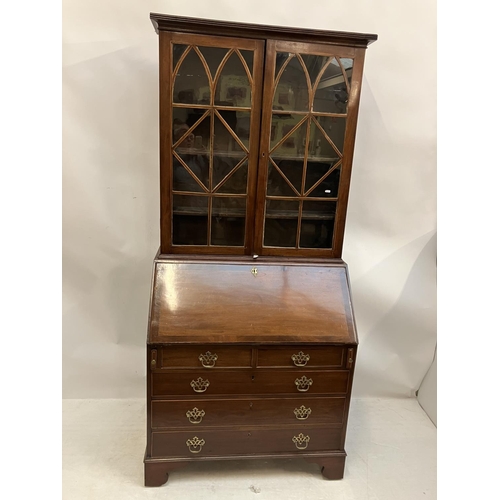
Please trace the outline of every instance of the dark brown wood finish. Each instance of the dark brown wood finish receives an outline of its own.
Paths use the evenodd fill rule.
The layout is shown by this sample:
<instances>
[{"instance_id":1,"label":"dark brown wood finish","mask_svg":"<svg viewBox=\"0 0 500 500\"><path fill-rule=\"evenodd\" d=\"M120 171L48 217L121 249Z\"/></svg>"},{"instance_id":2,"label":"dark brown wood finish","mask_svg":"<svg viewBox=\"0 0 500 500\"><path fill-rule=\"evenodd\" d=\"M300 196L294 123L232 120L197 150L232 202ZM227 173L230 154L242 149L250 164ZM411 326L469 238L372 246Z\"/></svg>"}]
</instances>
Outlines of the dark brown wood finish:
<instances>
[{"instance_id":1,"label":"dark brown wood finish","mask_svg":"<svg viewBox=\"0 0 500 500\"><path fill-rule=\"evenodd\" d=\"M155 13L151 13L150 17L157 33L164 31L175 31L189 33L203 33L209 35L218 35L222 33L228 36L239 36L263 39L281 39L293 41L317 42L364 47L377 40L378 36L374 34L370 34L336 31L319 30L313 29L251 24L216 20L176 16Z\"/></svg>"},{"instance_id":2,"label":"dark brown wood finish","mask_svg":"<svg viewBox=\"0 0 500 500\"><path fill-rule=\"evenodd\" d=\"M176 254L212 254L229 255L250 254L252 250L254 231L254 219L257 167L259 148L259 139L264 43L259 40L178 33L163 31L160 34L160 170L161 196L161 253ZM182 165L184 161L173 151L172 136L172 108L182 108L206 110L205 116L210 116L213 125L214 116L218 114L218 110L227 109L235 111L244 110L251 111L248 162L247 195L217 193L218 197L226 196L246 198L246 219L244 247L217 246L210 245L211 225L210 213L212 193L201 182L197 181L203 191L190 194L208 197L208 238L207 245L174 245L172 241L173 192L172 175L172 159L174 155ZM210 47L253 51L253 62L251 84L252 104L250 108L235 108L216 105L212 102L206 105L173 103L173 83L175 79L174 71L180 67L183 60L182 56L174 69L172 61L172 44L181 44L193 46L207 72L210 71L198 47ZM211 93L213 101L214 90L223 64L228 58L224 58L215 77L215 81L210 83ZM213 152L212 135L209 152ZM189 194L183 191L178 194ZM235 139L239 141L238 137L234 135ZM181 137L177 142L183 141Z\"/></svg>"},{"instance_id":3,"label":"dark brown wood finish","mask_svg":"<svg viewBox=\"0 0 500 500\"><path fill-rule=\"evenodd\" d=\"M241 427L236 430L232 427L226 429L210 430L202 429L182 431L177 430L170 432L153 432L152 439L152 457L170 457L174 458L183 457L220 455L233 455L243 453L295 453L340 450L341 431L339 428L317 427L304 429L303 425L284 429L278 426L274 428ZM303 436L305 440L299 438L295 444L293 438ZM192 446L187 445L187 440L192 440Z\"/></svg>"},{"instance_id":4,"label":"dark brown wood finish","mask_svg":"<svg viewBox=\"0 0 500 500\"><path fill-rule=\"evenodd\" d=\"M365 49L356 49L354 57L353 71L348 105L346 131L345 135L343 164L341 172L339 191L339 200L336 213L334 239L332 256L341 258L342 252L349 191L354 150L355 136L357 125L364 61L365 53Z\"/></svg>"},{"instance_id":5,"label":"dark brown wood finish","mask_svg":"<svg viewBox=\"0 0 500 500\"><path fill-rule=\"evenodd\" d=\"M264 77L263 108L261 130L258 186L257 193L256 229L254 246L256 254L263 255L288 256L301 256L317 258L326 257L340 258L341 254L350 180L361 85L364 56L365 49L357 49L350 46L335 46L309 43L269 40L266 49L266 67ZM306 148L304 155L301 193L294 197L271 197L267 195L268 167L272 161L270 149L271 119L276 112L272 105L276 86L279 80L279 74L275 75L276 56L277 52L288 52L297 56L304 65L301 54L309 54L334 58L350 58L354 60L353 72L349 92L349 99L346 114L318 113L313 110L314 93L320 81L321 72L318 76L313 89L311 81L307 81L310 93L309 111L286 111L290 115L307 116L317 125L316 116L343 117L347 120L343 152L337 166L341 165L341 173L339 187L339 196L330 200L337 200L333 237L330 248L299 248L303 200L325 201L325 198L313 198L308 195L320 181L305 192L306 167L307 163L310 125L307 126ZM296 200L300 201L298 218L296 244L295 248L264 246L264 238L266 203L267 199ZM292 134L299 124L288 133ZM323 178L335 168L334 166ZM279 169L274 162L274 167Z\"/></svg>"},{"instance_id":6,"label":"dark brown wood finish","mask_svg":"<svg viewBox=\"0 0 500 500\"><path fill-rule=\"evenodd\" d=\"M154 262L147 339L147 443L144 461L146 486L160 486L167 481L169 473L191 462L210 460L304 458L319 465L325 479L342 479L346 456L344 449L358 343L347 266L341 259L365 50L377 35L257 25L152 14L151 19L159 36L160 94L160 141L161 245ZM247 194L218 190L244 163L235 159L232 146L222 152L231 168L216 179L212 176L214 162L210 158L208 180L197 177L185 158L197 150L188 144L203 116L210 120L210 136L201 136L207 150L213 151L216 119L231 134L228 142L248 156ZM304 207L304 201L325 201L316 190L337 167L340 171L338 194L332 193L329 203L336 203L332 248L299 248L301 233L300 219L327 221L331 216ZM307 110L273 109L276 51L295 55L296 68L305 70L304 96L310 95ZM238 56L249 79L253 98L251 105L220 97L216 104L214 91L223 65L231 53L224 54L216 71L214 60L206 59L199 47L226 48ZM263 246L266 200L299 200L296 247ZM195 97L193 104L181 99L173 82L187 52L180 56L174 69L171 48L173 43L191 46L201 64L198 74L207 73L211 99ZM231 208L212 204L213 197L246 199L246 221L243 246L212 246L211 227L220 228L219 218L242 217ZM199 197L208 200L208 204L176 204L176 214L186 218L207 216L207 243L201 244L201 233L196 244L174 244L173 194ZM327 149L290 153L282 155L277 149L297 132L312 140L311 126L325 135ZM314 111L314 93L320 88L329 87L343 78L349 98L346 110L343 104L329 113L328 102ZM250 112L249 147L225 118L231 110ZM285 118L293 113L298 118L270 145L272 114ZM346 121L345 140L341 149L338 134L330 136L321 128L329 117ZM290 191L266 193L269 161ZM173 156L195 185L174 191ZM302 162L302 182L291 181L282 169L283 159ZM174 110L195 109L173 140ZM307 66L308 54L322 57L323 64L314 80ZM307 159L328 165L314 172L313 180L306 185ZM249 67L240 50L253 50L253 68ZM350 80L341 58L354 59ZM283 219L292 217L280 208L270 216ZM338 69L321 81L322 76L332 62ZM299 121L307 124L303 134ZM185 227L199 227L189 221ZM286 62L278 73L285 72Z\"/></svg>"},{"instance_id":7,"label":"dark brown wood finish","mask_svg":"<svg viewBox=\"0 0 500 500\"><path fill-rule=\"evenodd\" d=\"M298 397L284 396L278 397L269 397L237 398L221 399L195 398L187 400L151 400L152 430L167 430L172 428L196 429L231 426L265 426L272 423L284 426L303 424L310 426L319 425L342 426L344 417L344 409L346 400L345 396L307 397L302 395Z\"/></svg>"},{"instance_id":8,"label":"dark brown wood finish","mask_svg":"<svg viewBox=\"0 0 500 500\"><path fill-rule=\"evenodd\" d=\"M161 343L294 343L299 344L318 343L357 344L357 338L352 322L345 320L351 315L345 268L337 265L328 266L288 265L222 263L212 265L178 260L171 262L157 261L155 267L149 340L150 344ZM252 274L252 268L257 268L257 275Z\"/></svg>"},{"instance_id":9,"label":"dark brown wood finish","mask_svg":"<svg viewBox=\"0 0 500 500\"><path fill-rule=\"evenodd\" d=\"M346 394L348 390L349 371L317 371L292 370L268 371L264 370L248 371L214 371L209 372L191 371L174 372L157 371L152 374L152 398L162 398L168 396L185 396L192 398L197 395L204 396L232 395L236 397L243 395L290 394L300 395L323 394Z\"/></svg>"}]
</instances>

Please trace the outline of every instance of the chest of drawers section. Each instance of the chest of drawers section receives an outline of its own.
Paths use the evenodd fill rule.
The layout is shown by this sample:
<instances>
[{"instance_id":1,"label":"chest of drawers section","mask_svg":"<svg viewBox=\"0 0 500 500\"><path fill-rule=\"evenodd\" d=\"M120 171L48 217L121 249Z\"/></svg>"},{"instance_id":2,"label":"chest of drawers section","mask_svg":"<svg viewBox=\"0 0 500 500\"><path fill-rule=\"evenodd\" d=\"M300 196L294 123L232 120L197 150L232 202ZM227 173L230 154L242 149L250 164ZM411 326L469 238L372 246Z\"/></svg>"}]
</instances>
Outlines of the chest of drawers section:
<instances>
[{"instance_id":1,"label":"chest of drawers section","mask_svg":"<svg viewBox=\"0 0 500 500\"><path fill-rule=\"evenodd\" d=\"M148 443L145 458L175 465L206 458L229 459L233 457L285 457L300 456L328 465L328 460L336 461L335 472L328 475L341 479L345 460L344 443L356 346L320 345L241 345L237 346L206 344L202 345L150 345L148 351Z\"/></svg>"}]
</instances>

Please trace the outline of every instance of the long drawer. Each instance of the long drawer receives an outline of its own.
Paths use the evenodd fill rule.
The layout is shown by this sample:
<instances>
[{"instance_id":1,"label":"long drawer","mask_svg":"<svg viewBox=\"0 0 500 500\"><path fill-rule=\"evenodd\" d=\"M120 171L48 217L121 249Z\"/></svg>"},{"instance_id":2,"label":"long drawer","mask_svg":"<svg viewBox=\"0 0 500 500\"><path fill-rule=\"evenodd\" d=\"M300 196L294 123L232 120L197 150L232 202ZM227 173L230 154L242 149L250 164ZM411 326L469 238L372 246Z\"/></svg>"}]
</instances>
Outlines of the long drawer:
<instances>
[{"instance_id":1,"label":"long drawer","mask_svg":"<svg viewBox=\"0 0 500 500\"><path fill-rule=\"evenodd\" d=\"M169 396L210 395L231 395L278 394L345 394L348 388L349 370L324 371L280 370L232 371L228 370L219 372L193 371L161 372L157 371L152 373L152 389L151 393L153 397Z\"/></svg>"},{"instance_id":2,"label":"long drawer","mask_svg":"<svg viewBox=\"0 0 500 500\"><path fill-rule=\"evenodd\" d=\"M152 428L191 428L195 429L218 426L265 425L296 425L301 422L309 425L320 424L327 424L340 426L343 422L344 409L346 397L335 397L295 398L286 397L279 398L211 399L197 399L166 401L153 400L151 406Z\"/></svg>"},{"instance_id":3,"label":"long drawer","mask_svg":"<svg viewBox=\"0 0 500 500\"><path fill-rule=\"evenodd\" d=\"M279 429L255 429L251 428L239 430L206 430L200 429L188 431L162 432L152 432L152 457L197 457L221 455L237 455L251 453L274 453L324 451L339 450L341 441L341 428L306 428L302 427Z\"/></svg>"}]
</instances>

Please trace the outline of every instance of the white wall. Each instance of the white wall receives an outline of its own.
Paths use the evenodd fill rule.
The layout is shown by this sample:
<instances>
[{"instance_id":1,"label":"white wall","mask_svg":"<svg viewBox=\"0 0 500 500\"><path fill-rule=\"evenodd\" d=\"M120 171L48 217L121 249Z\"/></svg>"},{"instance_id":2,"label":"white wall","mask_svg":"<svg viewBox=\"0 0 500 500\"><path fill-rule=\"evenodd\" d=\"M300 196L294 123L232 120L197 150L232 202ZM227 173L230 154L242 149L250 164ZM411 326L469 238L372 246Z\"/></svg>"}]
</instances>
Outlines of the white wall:
<instances>
[{"instance_id":1,"label":"white wall","mask_svg":"<svg viewBox=\"0 0 500 500\"><path fill-rule=\"evenodd\" d=\"M349 264L360 344L353 396L413 396L432 361L435 346L436 116L436 12L435 1L401 2L397 0L281 1L256 0L251 2L213 1L176 2L116 0L82 2L65 0L63 8L63 275L63 396L69 398L104 397L142 397L145 392L145 341L152 259L159 245L158 132L158 40L148 17L153 12L247 22L375 33L380 37L367 51L343 258Z\"/></svg>"}]
</instances>

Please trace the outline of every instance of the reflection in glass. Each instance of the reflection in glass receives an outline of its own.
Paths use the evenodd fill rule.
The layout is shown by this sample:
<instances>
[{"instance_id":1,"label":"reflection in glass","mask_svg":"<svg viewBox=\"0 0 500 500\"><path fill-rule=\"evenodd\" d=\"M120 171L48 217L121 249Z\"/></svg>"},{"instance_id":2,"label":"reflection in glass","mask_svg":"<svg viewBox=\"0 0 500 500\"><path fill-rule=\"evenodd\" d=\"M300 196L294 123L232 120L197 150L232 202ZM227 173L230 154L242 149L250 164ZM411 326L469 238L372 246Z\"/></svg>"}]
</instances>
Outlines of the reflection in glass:
<instances>
[{"instance_id":1,"label":"reflection in glass","mask_svg":"<svg viewBox=\"0 0 500 500\"><path fill-rule=\"evenodd\" d=\"M228 50L227 48L213 47L198 47L208 65L211 73L211 78L213 80L224 56L227 54Z\"/></svg>"},{"instance_id":2,"label":"reflection in glass","mask_svg":"<svg viewBox=\"0 0 500 500\"><path fill-rule=\"evenodd\" d=\"M321 130L315 126L311 129L312 133L311 136L315 142L316 147L318 143L317 141L320 140L320 156L324 156L330 158L334 158L338 157L338 154L328 141L325 139L324 134L333 142L340 153L344 152L343 151L346 122L346 118L342 117L322 116L315 116L322 129Z\"/></svg>"},{"instance_id":3,"label":"reflection in glass","mask_svg":"<svg viewBox=\"0 0 500 500\"><path fill-rule=\"evenodd\" d=\"M225 181L217 191L217 192L222 193L246 194L247 190L248 174L248 163L246 160L242 165L238 167L234 173Z\"/></svg>"},{"instance_id":4,"label":"reflection in glass","mask_svg":"<svg viewBox=\"0 0 500 500\"><path fill-rule=\"evenodd\" d=\"M273 101L273 110L308 111L309 107L309 93L306 76L303 67L295 55L287 64L277 84Z\"/></svg>"},{"instance_id":5,"label":"reflection in glass","mask_svg":"<svg viewBox=\"0 0 500 500\"><path fill-rule=\"evenodd\" d=\"M244 246L245 228L246 198L214 197L212 200L212 211L211 242L212 245L232 246Z\"/></svg>"},{"instance_id":6,"label":"reflection in glass","mask_svg":"<svg viewBox=\"0 0 500 500\"><path fill-rule=\"evenodd\" d=\"M174 81L173 102L176 103L201 104L210 104L210 89L208 77L204 67L197 53L191 48L189 52L181 64Z\"/></svg>"},{"instance_id":7,"label":"reflection in glass","mask_svg":"<svg viewBox=\"0 0 500 500\"><path fill-rule=\"evenodd\" d=\"M331 57L329 56L323 56L308 54L300 54L307 68L310 78L312 86L314 85L319 74L321 70L327 62Z\"/></svg>"},{"instance_id":8,"label":"reflection in glass","mask_svg":"<svg viewBox=\"0 0 500 500\"><path fill-rule=\"evenodd\" d=\"M317 87L314 97L313 104L313 110L316 112L322 112L342 114L346 113L347 108L348 96L347 88L344 76L337 60L333 59L328 66L322 75Z\"/></svg>"},{"instance_id":9,"label":"reflection in glass","mask_svg":"<svg viewBox=\"0 0 500 500\"><path fill-rule=\"evenodd\" d=\"M207 245L208 221L208 198L199 196L173 195L173 230L172 232L174 245Z\"/></svg>"},{"instance_id":10,"label":"reflection in glass","mask_svg":"<svg viewBox=\"0 0 500 500\"><path fill-rule=\"evenodd\" d=\"M249 50L241 50L240 48L240 53L241 53L246 63L251 75L253 74L253 51Z\"/></svg>"},{"instance_id":11,"label":"reflection in glass","mask_svg":"<svg viewBox=\"0 0 500 500\"><path fill-rule=\"evenodd\" d=\"M299 201L273 200L267 200L266 205L266 212L264 232L264 246L271 247L296 247L296 237L298 221Z\"/></svg>"},{"instance_id":12,"label":"reflection in glass","mask_svg":"<svg viewBox=\"0 0 500 500\"><path fill-rule=\"evenodd\" d=\"M249 150L250 122L250 112L248 111L228 110L223 109L217 111L222 117L228 126L233 130L236 135L245 146Z\"/></svg>"},{"instance_id":13,"label":"reflection in glass","mask_svg":"<svg viewBox=\"0 0 500 500\"><path fill-rule=\"evenodd\" d=\"M192 174L208 188L209 184L209 171L210 159L208 154L210 133L210 119L208 116L186 135L190 128L189 124L193 121L196 122L197 117L196 113L192 118L189 118L189 110L174 108L173 121L173 143L175 144L184 137L183 141L174 149L181 161L174 156L173 159L173 189L177 191L189 191L198 192L202 190L194 178ZM188 117L179 118L184 111ZM187 122L183 120L187 118ZM188 170L191 170L192 175Z\"/></svg>"},{"instance_id":14,"label":"reflection in glass","mask_svg":"<svg viewBox=\"0 0 500 500\"><path fill-rule=\"evenodd\" d=\"M312 190L309 196L314 197L336 198L338 194L340 175L340 166L336 168ZM329 171L333 164L331 163L308 162L306 176L306 182L305 189L307 193L312 186L313 186Z\"/></svg>"},{"instance_id":15,"label":"reflection in glass","mask_svg":"<svg viewBox=\"0 0 500 500\"><path fill-rule=\"evenodd\" d=\"M336 207L336 202L331 202L309 201L303 201L303 207L301 223L300 244L300 248L332 248L334 227L334 222Z\"/></svg>"},{"instance_id":16,"label":"reflection in glass","mask_svg":"<svg viewBox=\"0 0 500 500\"><path fill-rule=\"evenodd\" d=\"M173 56L172 60L173 60L172 66L172 70L176 70L175 69L180 58L187 48L187 45L174 44L173 47Z\"/></svg>"},{"instance_id":17,"label":"reflection in glass","mask_svg":"<svg viewBox=\"0 0 500 500\"><path fill-rule=\"evenodd\" d=\"M296 196L296 194L288 184L280 173L276 169L272 163L269 163L268 173L267 194L269 196ZM288 169L289 171L287 176L285 172L287 170L285 167L284 162L279 162L283 173L292 183L299 193L300 193L302 171L302 163L293 165L292 169ZM290 180L290 170L292 170L292 175L294 172L301 173L297 176L292 176ZM297 178L299 175L300 179Z\"/></svg>"},{"instance_id":18,"label":"reflection in glass","mask_svg":"<svg viewBox=\"0 0 500 500\"><path fill-rule=\"evenodd\" d=\"M299 120L297 120L295 115L293 119L280 122L278 124L277 134L279 138L273 141L273 132L271 129L271 145L274 141L274 144L278 143L281 139L285 138L283 142L271 153L272 159L290 158L294 159L303 158L304 156L306 146L307 120L304 121L295 131L291 132Z\"/></svg>"},{"instance_id":19,"label":"reflection in glass","mask_svg":"<svg viewBox=\"0 0 500 500\"><path fill-rule=\"evenodd\" d=\"M222 122L216 114L214 120L214 130L213 147L214 153L227 156L241 159L245 154L245 152L240 145ZM232 116L228 112L225 117L236 129L236 114L232 112Z\"/></svg>"},{"instance_id":20,"label":"reflection in glass","mask_svg":"<svg viewBox=\"0 0 500 500\"><path fill-rule=\"evenodd\" d=\"M353 59L347 58L341 58L340 61L346 73L347 78L350 86L351 81L352 77L353 61L354 63Z\"/></svg>"},{"instance_id":21,"label":"reflection in glass","mask_svg":"<svg viewBox=\"0 0 500 500\"><path fill-rule=\"evenodd\" d=\"M246 107L251 107L251 86L248 77L241 60L234 51L224 65L217 82L214 101L215 105L225 106Z\"/></svg>"}]
</instances>

